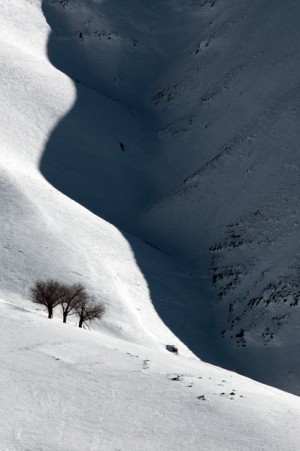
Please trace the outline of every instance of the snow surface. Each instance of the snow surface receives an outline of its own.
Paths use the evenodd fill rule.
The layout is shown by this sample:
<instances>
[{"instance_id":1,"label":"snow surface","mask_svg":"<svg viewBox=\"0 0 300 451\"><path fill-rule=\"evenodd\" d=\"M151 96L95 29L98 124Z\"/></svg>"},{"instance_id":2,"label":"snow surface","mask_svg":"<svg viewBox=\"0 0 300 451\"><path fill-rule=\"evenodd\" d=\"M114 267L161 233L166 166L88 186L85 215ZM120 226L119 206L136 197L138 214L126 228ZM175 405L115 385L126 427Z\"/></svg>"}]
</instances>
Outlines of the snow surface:
<instances>
[{"instance_id":1,"label":"snow surface","mask_svg":"<svg viewBox=\"0 0 300 451\"><path fill-rule=\"evenodd\" d=\"M298 158L297 147L297 70L292 71L298 49L297 2L289 1L290 6L260 1L169 1L0 0L0 123L1 153L0 166L1 268L0 272L1 352L0 450L184 450L299 449L299 398L209 365L196 357L235 370L294 393L299 393L299 331L296 275L297 271ZM108 307L106 316L89 331L79 330L72 321L63 326L58 309L52 322L28 301L28 289L35 280L49 277L66 282L81 282ZM232 304L243 311L248 296L257 297L267 284L263 304L254 299L251 313L246 310L229 332L223 323L233 318L224 311ZM222 293L222 269L235 279L242 267L245 278L224 293L221 304L211 283L212 275ZM179 356L172 355L165 350L166 343L178 346ZM251 286L264 270L268 281ZM237 240L243 235L243 245L233 246L230 240ZM269 33L265 25L267 16L271 24ZM275 302L266 302L275 292Z\"/></svg>"},{"instance_id":2,"label":"snow surface","mask_svg":"<svg viewBox=\"0 0 300 451\"><path fill-rule=\"evenodd\" d=\"M159 201L154 202L143 221L149 237L157 245L190 261L197 268L196 272L205 276L209 270L217 291L211 296L215 304L216 334L223 337L223 348L236 371L299 394L300 346L299 322L300 318L299 254L300 233L299 224L299 97L299 2L218 0L199 2L198 31L186 46L177 64L173 65L157 86L152 99L161 122L160 135L162 146L169 157L168 188Z\"/></svg>"},{"instance_id":3,"label":"snow surface","mask_svg":"<svg viewBox=\"0 0 300 451\"><path fill-rule=\"evenodd\" d=\"M291 0L286 4L259 0L242 2L235 0L204 1L126 2L50 2L45 0L42 5L45 17L52 30L47 46L48 54L52 64L73 80L76 87L76 102L52 132L41 159L40 168L47 180L66 195L121 229L130 232L126 237L147 283L151 299L160 315L176 334L200 357L270 384L299 394L299 268L299 181L298 76L299 31L297 25L298 4ZM170 272L154 255L150 261L133 235L144 239L177 261ZM163 289L161 279L153 268L168 276ZM183 327L177 318L184 318L189 326ZM176 308L169 313L170 304Z\"/></svg>"},{"instance_id":4,"label":"snow surface","mask_svg":"<svg viewBox=\"0 0 300 451\"><path fill-rule=\"evenodd\" d=\"M89 332L57 320L48 321L44 315L0 300L2 335L0 347L1 363L0 449L14 451L56 450L60 451L83 450L164 450L168 451L181 449L188 450L298 450L300 405L299 398L204 363L126 342L98 332Z\"/></svg>"}]
</instances>

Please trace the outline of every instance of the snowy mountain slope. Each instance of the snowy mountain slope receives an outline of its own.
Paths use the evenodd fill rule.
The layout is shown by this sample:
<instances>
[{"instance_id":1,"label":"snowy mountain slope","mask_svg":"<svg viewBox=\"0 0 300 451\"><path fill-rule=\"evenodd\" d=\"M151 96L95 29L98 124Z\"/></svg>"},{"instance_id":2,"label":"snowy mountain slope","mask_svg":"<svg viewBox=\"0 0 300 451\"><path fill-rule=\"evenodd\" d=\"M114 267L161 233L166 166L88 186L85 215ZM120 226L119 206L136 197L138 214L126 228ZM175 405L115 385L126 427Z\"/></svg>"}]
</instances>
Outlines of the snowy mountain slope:
<instances>
[{"instance_id":1,"label":"snowy mountain slope","mask_svg":"<svg viewBox=\"0 0 300 451\"><path fill-rule=\"evenodd\" d=\"M53 240L44 272L77 281L78 274L89 282L91 288L107 299L123 328L128 329L126 315L118 313L120 304L134 304L132 322L136 324L144 299L151 307L151 301L162 318L199 357L298 393L298 358L294 351L288 351L288 370L280 364L287 351L284 342L298 344L297 321L297 232L298 181L297 170L297 73L294 69L298 46L295 9L264 2L195 2L116 2L48 1L3 5L3 21L9 43L16 42L14 52L7 51L7 41L2 49L6 61L3 108L5 160L9 165L12 159L38 178L37 161L43 175L58 190L96 214L130 233L125 235L133 252L120 257L117 250L115 255L122 268L122 288L106 289L112 273L117 274L120 266L112 266L100 234L90 246L88 237L96 234L86 224L95 221L95 227L101 227L95 217L77 226L87 237L80 244L80 257L74 257L78 252L78 231L71 240L69 234L74 216L60 228L61 215L54 213L45 218L52 223L44 240L46 228L44 213L39 228L43 230L37 242ZM34 248L23 260L19 259L20 242L14 255L7 251L6 268L17 267L19 275L3 274L8 291L13 285L24 296L28 285L42 270ZM22 9L37 25L33 31L24 30L24 36L12 20L14 7ZM168 257L134 238L133 234L176 256L180 264L172 263ZM143 280L141 291L128 275L124 262L133 261L134 279ZM53 194L44 201L46 211L60 194L47 187ZM39 197L45 188L33 193L29 187L28 198ZM66 210L80 207L65 198ZM17 240L24 241L24 232L14 231ZM50 229L55 222L61 233L52 234ZM209 279L215 282L221 302L212 288ZM47 63L45 45L50 59L59 72ZM2 241L13 241L10 229ZM48 41L45 18L51 28ZM21 199L15 210L17 216L22 204ZM26 73L22 56L26 50ZM257 365L257 351L261 357L261 364ZM40 43L34 46L33 34ZM103 269L103 254L108 266ZM185 267L192 262L192 272Z\"/></svg>"},{"instance_id":2,"label":"snowy mountain slope","mask_svg":"<svg viewBox=\"0 0 300 451\"><path fill-rule=\"evenodd\" d=\"M209 270L217 291L214 295L218 327L216 333L224 337L224 343L231 352L234 369L261 380L299 393L299 281L299 129L298 125L299 107L299 29L297 25L300 12L298 2L283 3L263 1L245 2L219 0L215 2L202 2L202 13L199 17L199 30L197 38L187 44L185 53L161 80L153 92L152 103L161 122L160 133L161 145L169 160L165 191L159 202L154 202L143 220L149 239L193 263L201 274L207 275Z\"/></svg>"},{"instance_id":3,"label":"snowy mountain slope","mask_svg":"<svg viewBox=\"0 0 300 451\"><path fill-rule=\"evenodd\" d=\"M192 9L183 17L176 8L177 2L142 2L134 1L129 4L120 1L87 3L82 1L61 2L44 0L42 4L45 17L52 31L49 37L48 54L52 64L74 81L77 97L72 109L53 131L41 160L41 172L53 185L94 212L123 228L135 229L136 218L151 201L161 195L160 179L164 173L164 155L157 137L156 130L159 126L155 115L146 103L154 82L178 57L173 45L181 42L187 33L189 25L197 21ZM171 29L163 26L167 18Z\"/></svg>"},{"instance_id":4,"label":"snowy mountain slope","mask_svg":"<svg viewBox=\"0 0 300 451\"><path fill-rule=\"evenodd\" d=\"M52 187L41 175L38 166L51 131L60 119L74 103L74 89L68 78L49 63L46 56L46 46L49 29L42 14L40 2L15 1L11 3L1 2L1 26L4 34L1 43L1 108L0 112L1 126L1 201L0 208L2 231L0 238L1 246L1 294L8 300L15 302L16 298L23 304L28 295L28 288L38 278L54 277L67 282L84 282L89 290L107 304L107 314L102 326L109 332L125 339L155 347L161 347L168 343L176 343L183 353L191 353L164 325L153 308L147 284L137 265L127 241L116 228L93 214ZM163 255L157 262L156 254L146 243L138 242L140 252L145 254L149 266L155 266L156 270L172 266ZM24 28L21 21L13 21L23 15Z\"/></svg>"},{"instance_id":5,"label":"snowy mountain slope","mask_svg":"<svg viewBox=\"0 0 300 451\"><path fill-rule=\"evenodd\" d=\"M213 366L201 362L136 345L95 332L88 332L54 320L48 321L45 315L0 300L2 338L0 346L1 372L0 380L2 399L0 410L1 420L0 448L14 451L33 450L45 450L72 451L84 449L95 450L164 450L171 451L179 449L192 450L263 450L267 449L297 451L299 441L299 398L266 386Z\"/></svg>"},{"instance_id":6,"label":"snowy mountain slope","mask_svg":"<svg viewBox=\"0 0 300 451\"><path fill-rule=\"evenodd\" d=\"M0 448L10 450L67 450L92 449L117 450L196 449L218 450L298 449L300 433L298 422L299 398L201 362L186 348L185 343L201 357L233 368L233 356L220 345L221 341L215 334L215 320L219 320L219 309L213 305L209 276L205 269L191 272L186 265L191 256L188 245L185 259L174 260L165 250L180 255L182 215L173 216L172 234L160 243L161 250L153 245L169 229L166 222L158 233L141 225L145 209L165 195L198 165L190 152L180 165L171 155L175 143L156 133L165 120L149 101L149 94L159 77L165 80L172 65L173 71L199 32L200 19L208 22L222 3L190 1L147 2L56 0L0 0L0 21L2 33L0 42L1 78L0 86L1 180L0 204L1 230L0 310L2 327L0 384L2 394ZM52 322L27 300L28 288L36 279L51 277L67 282L82 282L108 306L105 318L90 331L79 330L72 321L63 326L58 309ZM251 361L256 363L256 375L282 386L287 380L287 389L297 391L297 363L295 359L294 381L288 374L294 349L286 354L281 375L268 348L264 356L253 347ZM164 349L168 342L179 347L179 355L173 356ZM268 355L274 377L266 373L262 359ZM282 355L292 344L288 342L277 346ZM157 220L166 221L169 205ZM244 348L238 348L241 363L245 361ZM170 238L178 236L176 247ZM230 2L239 10L238 3Z\"/></svg>"},{"instance_id":7,"label":"snowy mountain slope","mask_svg":"<svg viewBox=\"0 0 300 451\"><path fill-rule=\"evenodd\" d=\"M186 269L184 262L174 263L162 252L144 245L131 234L144 238L137 227L139 218L147 205L157 197L161 188L157 182L164 171L164 156L157 139L155 118L143 99L151 85L150 78L155 78L163 56L169 55L162 67L166 67L175 59L175 52L170 51L174 43L172 34L161 26L160 16L164 20L168 16L176 30L182 18L174 5L133 2L130 7L122 2L96 2L87 7L85 2L77 1L64 3L43 1L43 11L52 31L49 37L48 50L50 61L73 80L76 88L76 101L69 112L54 129L48 141L40 163L41 172L53 186L100 216L129 232L125 235L134 253L134 257L147 282L150 297L157 311L169 327L202 358L219 363L222 353L214 344L213 328L214 318L212 312L204 306L207 294L203 288L203 281ZM195 20L191 10L185 21ZM136 87L134 92L131 88L131 82ZM198 295L202 290L201 303ZM145 87L137 88L143 82Z\"/></svg>"}]
</instances>

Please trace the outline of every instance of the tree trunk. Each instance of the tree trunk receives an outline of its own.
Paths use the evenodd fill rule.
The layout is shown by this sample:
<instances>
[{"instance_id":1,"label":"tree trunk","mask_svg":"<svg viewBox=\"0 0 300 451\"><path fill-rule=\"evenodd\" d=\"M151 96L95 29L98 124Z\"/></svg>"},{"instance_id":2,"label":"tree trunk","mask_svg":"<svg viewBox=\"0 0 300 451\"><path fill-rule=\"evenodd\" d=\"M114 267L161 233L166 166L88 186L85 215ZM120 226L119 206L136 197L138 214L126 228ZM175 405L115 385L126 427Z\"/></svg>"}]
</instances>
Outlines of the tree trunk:
<instances>
[{"instance_id":1,"label":"tree trunk","mask_svg":"<svg viewBox=\"0 0 300 451\"><path fill-rule=\"evenodd\" d=\"M63 323L66 323L67 317L68 316L67 313L63 313Z\"/></svg>"},{"instance_id":2,"label":"tree trunk","mask_svg":"<svg viewBox=\"0 0 300 451\"><path fill-rule=\"evenodd\" d=\"M52 307L48 307L48 319L52 319L53 315L53 308Z\"/></svg>"},{"instance_id":3,"label":"tree trunk","mask_svg":"<svg viewBox=\"0 0 300 451\"><path fill-rule=\"evenodd\" d=\"M83 318L80 318L79 321L79 328L82 328L83 324L84 320L83 322Z\"/></svg>"}]
</instances>

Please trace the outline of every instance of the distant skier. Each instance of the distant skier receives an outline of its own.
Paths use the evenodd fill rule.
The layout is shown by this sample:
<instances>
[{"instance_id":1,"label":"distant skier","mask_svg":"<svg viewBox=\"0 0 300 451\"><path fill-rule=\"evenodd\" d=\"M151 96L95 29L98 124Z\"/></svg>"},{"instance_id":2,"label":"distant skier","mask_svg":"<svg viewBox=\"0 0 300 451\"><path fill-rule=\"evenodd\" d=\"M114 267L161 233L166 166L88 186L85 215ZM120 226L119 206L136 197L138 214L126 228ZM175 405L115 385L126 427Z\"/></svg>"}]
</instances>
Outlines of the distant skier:
<instances>
[{"instance_id":1,"label":"distant skier","mask_svg":"<svg viewBox=\"0 0 300 451\"><path fill-rule=\"evenodd\" d=\"M119 143L122 151L125 151L125 148L124 143L121 142Z\"/></svg>"}]
</instances>

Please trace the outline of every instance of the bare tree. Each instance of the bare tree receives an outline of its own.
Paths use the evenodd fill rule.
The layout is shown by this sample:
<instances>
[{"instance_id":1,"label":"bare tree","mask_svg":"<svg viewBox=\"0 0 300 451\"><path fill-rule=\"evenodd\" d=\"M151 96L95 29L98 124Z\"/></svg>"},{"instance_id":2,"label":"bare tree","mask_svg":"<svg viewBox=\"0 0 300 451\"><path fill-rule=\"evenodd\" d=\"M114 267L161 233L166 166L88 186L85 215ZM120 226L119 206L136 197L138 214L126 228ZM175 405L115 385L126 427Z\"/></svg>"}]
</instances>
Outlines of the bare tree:
<instances>
[{"instance_id":1,"label":"bare tree","mask_svg":"<svg viewBox=\"0 0 300 451\"><path fill-rule=\"evenodd\" d=\"M37 281L30 289L29 296L32 302L42 305L46 307L48 312L48 317L50 320L53 316L53 311L55 307L59 304L66 294L66 289L65 285L61 284L60 282L50 279L46 281Z\"/></svg>"},{"instance_id":2,"label":"bare tree","mask_svg":"<svg viewBox=\"0 0 300 451\"><path fill-rule=\"evenodd\" d=\"M85 292L85 287L81 284L73 284L75 285L67 286L65 287L66 291L65 296L61 299L60 303L62 308L63 316L63 322L66 323L67 319L68 316L76 313L76 307L80 305L82 301L82 299L86 298L87 296Z\"/></svg>"},{"instance_id":3,"label":"bare tree","mask_svg":"<svg viewBox=\"0 0 300 451\"><path fill-rule=\"evenodd\" d=\"M48 312L48 318L53 318L53 311L56 306L61 305L63 316L63 322L66 323L68 316L76 313L79 317L79 327L82 328L86 323L96 319L101 319L104 314L105 310L104 304L95 304L94 299L88 295L83 284L79 284L67 285L51 279L44 281L37 281L30 289L29 296L32 302L45 306Z\"/></svg>"},{"instance_id":4,"label":"bare tree","mask_svg":"<svg viewBox=\"0 0 300 451\"><path fill-rule=\"evenodd\" d=\"M76 307L76 312L79 317L79 327L82 328L86 323L96 319L101 319L103 316L105 312L105 308L104 304L94 304L94 300L86 295L82 297L81 301Z\"/></svg>"}]
</instances>

